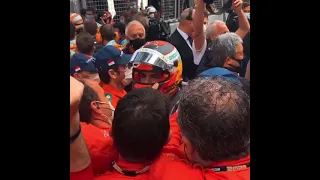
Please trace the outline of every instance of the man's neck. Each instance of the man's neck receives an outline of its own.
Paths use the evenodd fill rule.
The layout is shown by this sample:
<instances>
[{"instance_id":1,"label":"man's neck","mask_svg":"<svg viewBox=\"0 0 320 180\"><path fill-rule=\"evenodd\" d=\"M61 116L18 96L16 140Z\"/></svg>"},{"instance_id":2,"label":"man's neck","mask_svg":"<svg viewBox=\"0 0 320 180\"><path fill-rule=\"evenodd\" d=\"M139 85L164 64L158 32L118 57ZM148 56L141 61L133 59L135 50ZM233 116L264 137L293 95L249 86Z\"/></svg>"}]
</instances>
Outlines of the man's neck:
<instances>
[{"instance_id":1,"label":"man's neck","mask_svg":"<svg viewBox=\"0 0 320 180\"><path fill-rule=\"evenodd\" d=\"M110 81L109 85L110 85L119 90L119 91L123 91L124 87L122 84L117 83L113 81Z\"/></svg>"},{"instance_id":2,"label":"man's neck","mask_svg":"<svg viewBox=\"0 0 320 180\"><path fill-rule=\"evenodd\" d=\"M101 128L108 128L112 125L104 121L99 119L95 119L93 118L90 123L95 126Z\"/></svg>"},{"instance_id":3,"label":"man's neck","mask_svg":"<svg viewBox=\"0 0 320 180\"><path fill-rule=\"evenodd\" d=\"M110 41L106 40L104 40L103 43L104 46L108 44Z\"/></svg>"},{"instance_id":4,"label":"man's neck","mask_svg":"<svg viewBox=\"0 0 320 180\"><path fill-rule=\"evenodd\" d=\"M91 53L87 54L89 53L81 53L88 56L93 56L93 52Z\"/></svg>"},{"instance_id":5,"label":"man's neck","mask_svg":"<svg viewBox=\"0 0 320 180\"><path fill-rule=\"evenodd\" d=\"M190 36L190 34L189 34L184 26L178 26L179 29L185 33Z\"/></svg>"}]
</instances>

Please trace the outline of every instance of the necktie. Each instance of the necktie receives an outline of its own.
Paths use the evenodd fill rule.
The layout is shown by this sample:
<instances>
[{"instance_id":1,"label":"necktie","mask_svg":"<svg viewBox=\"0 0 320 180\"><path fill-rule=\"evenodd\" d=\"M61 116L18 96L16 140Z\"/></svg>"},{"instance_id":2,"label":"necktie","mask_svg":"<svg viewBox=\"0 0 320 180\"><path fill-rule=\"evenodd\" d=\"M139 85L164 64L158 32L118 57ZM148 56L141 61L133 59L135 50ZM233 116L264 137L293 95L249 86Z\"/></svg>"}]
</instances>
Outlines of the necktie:
<instances>
[{"instance_id":1,"label":"necktie","mask_svg":"<svg viewBox=\"0 0 320 180\"><path fill-rule=\"evenodd\" d=\"M188 40L192 48L193 42L192 36L191 38L189 35Z\"/></svg>"}]
</instances>

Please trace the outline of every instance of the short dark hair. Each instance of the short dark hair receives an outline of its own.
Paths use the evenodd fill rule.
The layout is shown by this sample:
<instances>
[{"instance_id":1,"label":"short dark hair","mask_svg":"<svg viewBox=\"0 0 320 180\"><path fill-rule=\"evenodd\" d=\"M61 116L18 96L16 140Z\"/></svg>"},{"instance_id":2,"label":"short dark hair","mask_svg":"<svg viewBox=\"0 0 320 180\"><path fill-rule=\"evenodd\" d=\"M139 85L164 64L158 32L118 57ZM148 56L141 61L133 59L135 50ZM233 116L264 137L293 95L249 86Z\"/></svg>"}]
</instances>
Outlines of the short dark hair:
<instances>
[{"instance_id":1,"label":"short dark hair","mask_svg":"<svg viewBox=\"0 0 320 180\"><path fill-rule=\"evenodd\" d=\"M91 105L91 102L96 101L100 101L100 99L96 92L91 87L87 85L83 82L82 82L84 85L83 95L80 101L79 107L80 121L81 122L86 122L88 125L91 121L92 113Z\"/></svg>"},{"instance_id":2,"label":"short dark hair","mask_svg":"<svg viewBox=\"0 0 320 180\"><path fill-rule=\"evenodd\" d=\"M119 29L119 33L122 35L126 34L125 33L125 31L126 25L120 22L118 22L113 25L114 28L118 28Z\"/></svg>"},{"instance_id":3,"label":"short dark hair","mask_svg":"<svg viewBox=\"0 0 320 180\"><path fill-rule=\"evenodd\" d=\"M181 129L181 133L188 139L199 154L202 159L206 161L212 161L235 160L247 156L250 151L250 99L239 84L233 81L228 80L222 77L217 76L213 77L200 77L188 82L188 85L184 87L181 99L179 104L178 119L178 123Z\"/></svg>"},{"instance_id":4,"label":"short dark hair","mask_svg":"<svg viewBox=\"0 0 320 180\"><path fill-rule=\"evenodd\" d=\"M115 32L113 26L110 24L107 24L103 25L100 29L100 33L103 40L106 40L110 41L115 39Z\"/></svg>"},{"instance_id":5,"label":"short dark hair","mask_svg":"<svg viewBox=\"0 0 320 180\"><path fill-rule=\"evenodd\" d=\"M250 4L249 2L243 2L242 7L243 10L245 8L251 5Z\"/></svg>"},{"instance_id":6,"label":"short dark hair","mask_svg":"<svg viewBox=\"0 0 320 180\"><path fill-rule=\"evenodd\" d=\"M93 37L87 32L82 32L77 36L76 41L77 48L79 52L84 54L88 54L92 53L93 49L94 51L95 42Z\"/></svg>"},{"instance_id":7,"label":"short dark hair","mask_svg":"<svg viewBox=\"0 0 320 180\"><path fill-rule=\"evenodd\" d=\"M76 29L73 23L70 21L70 40L73 40L75 38L76 34Z\"/></svg>"},{"instance_id":8,"label":"short dark hair","mask_svg":"<svg viewBox=\"0 0 320 180\"><path fill-rule=\"evenodd\" d=\"M84 31L87 32L93 36L94 36L98 33L97 32L98 27L96 22L94 21L89 20L85 20L84 23Z\"/></svg>"},{"instance_id":9,"label":"short dark hair","mask_svg":"<svg viewBox=\"0 0 320 180\"><path fill-rule=\"evenodd\" d=\"M114 142L114 144L119 153L125 160L133 162L142 162L151 161L158 157L164 145L167 143L170 130L169 119L169 102L165 95L151 88L139 88L131 91L119 101L116 108L112 125L112 135Z\"/></svg>"},{"instance_id":10,"label":"short dark hair","mask_svg":"<svg viewBox=\"0 0 320 180\"><path fill-rule=\"evenodd\" d=\"M89 7L85 10L87 11L85 12L92 11L92 14L95 15L96 13L96 9L93 7Z\"/></svg>"},{"instance_id":11,"label":"short dark hair","mask_svg":"<svg viewBox=\"0 0 320 180\"><path fill-rule=\"evenodd\" d=\"M86 15L86 11L88 11L84 8L81 8L80 10L80 14L81 16L85 16Z\"/></svg>"}]
</instances>

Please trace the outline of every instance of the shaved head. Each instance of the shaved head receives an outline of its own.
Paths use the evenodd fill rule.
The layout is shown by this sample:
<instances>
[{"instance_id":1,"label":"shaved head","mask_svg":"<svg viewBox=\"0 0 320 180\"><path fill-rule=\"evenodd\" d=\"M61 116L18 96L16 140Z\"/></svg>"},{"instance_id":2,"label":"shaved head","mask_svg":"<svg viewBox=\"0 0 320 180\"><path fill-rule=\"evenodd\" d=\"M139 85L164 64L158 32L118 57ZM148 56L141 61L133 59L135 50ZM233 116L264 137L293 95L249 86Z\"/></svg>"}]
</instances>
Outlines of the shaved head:
<instances>
[{"instance_id":1,"label":"shaved head","mask_svg":"<svg viewBox=\"0 0 320 180\"><path fill-rule=\"evenodd\" d=\"M190 12L190 8L188 8L184 10L181 14L179 21L179 29L181 30L190 36L192 36L193 28L193 22L192 20L188 20L187 17L189 16ZM193 9L191 17L193 18L191 19L193 19L195 11L194 9Z\"/></svg>"},{"instance_id":2,"label":"shaved head","mask_svg":"<svg viewBox=\"0 0 320 180\"><path fill-rule=\"evenodd\" d=\"M183 12L182 12L180 16L179 23L184 23L185 22L187 17L188 17L190 12L190 8L185 9ZM193 19L195 11L195 10L193 8L192 17Z\"/></svg>"}]
</instances>

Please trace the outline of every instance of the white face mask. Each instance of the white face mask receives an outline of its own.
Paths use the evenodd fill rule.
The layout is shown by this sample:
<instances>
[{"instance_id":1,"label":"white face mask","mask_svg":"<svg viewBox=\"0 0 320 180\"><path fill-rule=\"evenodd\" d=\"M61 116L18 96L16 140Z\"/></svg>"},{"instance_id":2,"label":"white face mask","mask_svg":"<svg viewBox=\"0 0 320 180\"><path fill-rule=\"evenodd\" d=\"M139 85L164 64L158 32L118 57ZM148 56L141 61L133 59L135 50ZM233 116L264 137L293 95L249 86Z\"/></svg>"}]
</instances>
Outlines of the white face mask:
<instances>
[{"instance_id":1,"label":"white face mask","mask_svg":"<svg viewBox=\"0 0 320 180\"><path fill-rule=\"evenodd\" d=\"M149 16L150 18L154 18L155 16L155 14L154 13L150 13Z\"/></svg>"},{"instance_id":2,"label":"white face mask","mask_svg":"<svg viewBox=\"0 0 320 180\"><path fill-rule=\"evenodd\" d=\"M88 79L93 80L99 82L100 82L99 74L97 73L93 74L91 74L88 78Z\"/></svg>"},{"instance_id":3,"label":"white face mask","mask_svg":"<svg viewBox=\"0 0 320 180\"><path fill-rule=\"evenodd\" d=\"M125 74L125 78L121 81L124 86L126 86L130 84L132 80L132 71L133 67L129 68L126 68Z\"/></svg>"},{"instance_id":4,"label":"white face mask","mask_svg":"<svg viewBox=\"0 0 320 180\"><path fill-rule=\"evenodd\" d=\"M105 117L106 117L110 125L112 124L112 121L114 117L114 112L115 108L113 106L110 101L108 103L110 107L111 111L112 109L112 113L111 117L106 116L108 115L102 114L101 115ZM98 102L101 103L105 103L103 102Z\"/></svg>"},{"instance_id":5,"label":"white face mask","mask_svg":"<svg viewBox=\"0 0 320 180\"><path fill-rule=\"evenodd\" d=\"M250 18L250 13L245 13L245 15L249 20Z\"/></svg>"}]
</instances>

